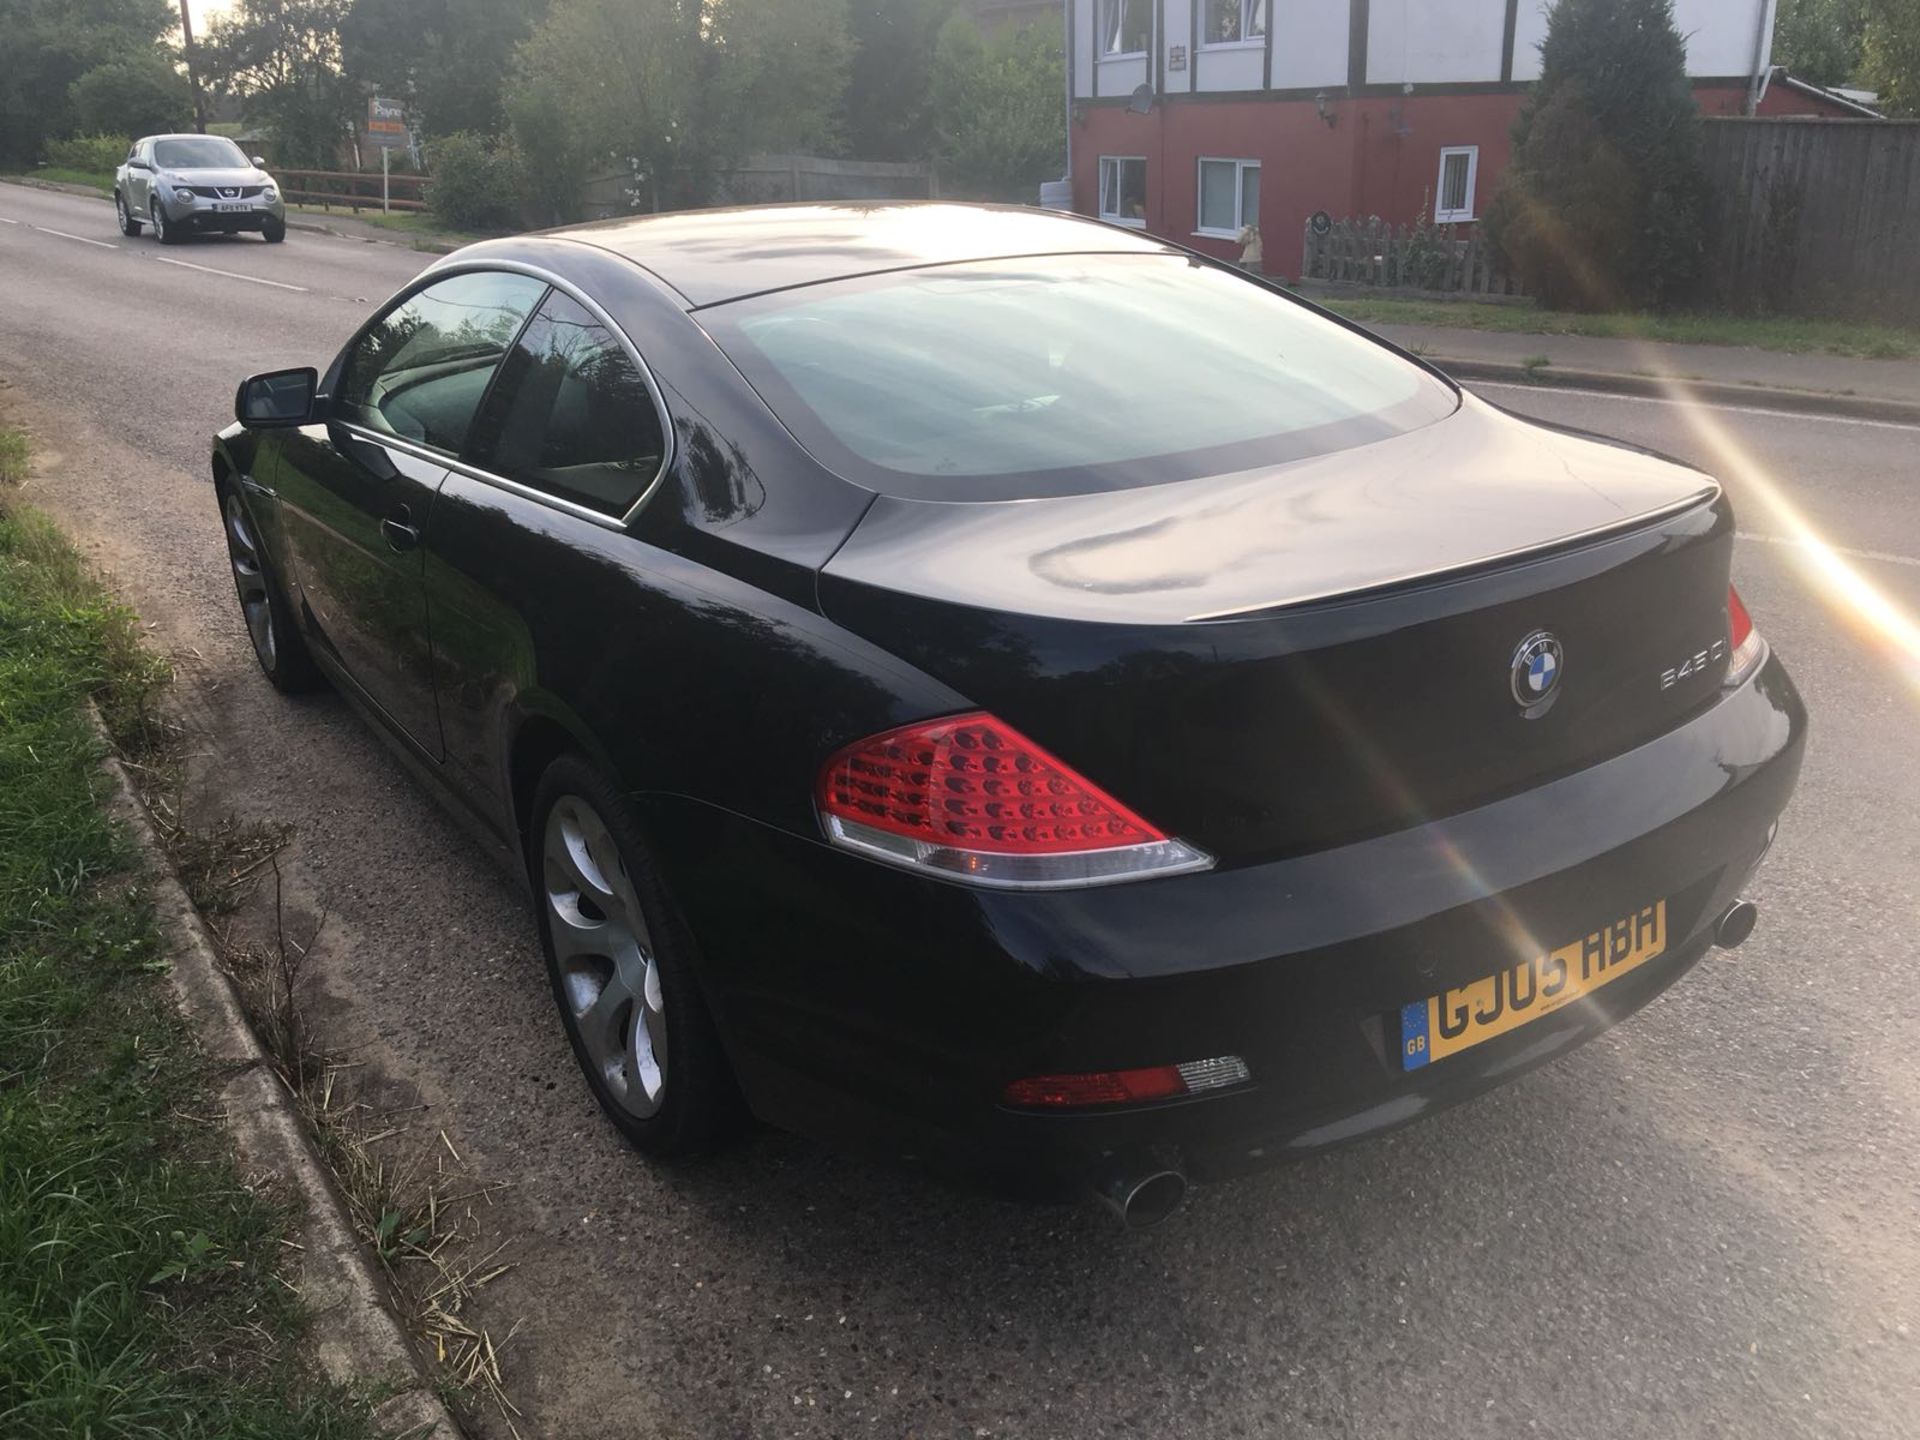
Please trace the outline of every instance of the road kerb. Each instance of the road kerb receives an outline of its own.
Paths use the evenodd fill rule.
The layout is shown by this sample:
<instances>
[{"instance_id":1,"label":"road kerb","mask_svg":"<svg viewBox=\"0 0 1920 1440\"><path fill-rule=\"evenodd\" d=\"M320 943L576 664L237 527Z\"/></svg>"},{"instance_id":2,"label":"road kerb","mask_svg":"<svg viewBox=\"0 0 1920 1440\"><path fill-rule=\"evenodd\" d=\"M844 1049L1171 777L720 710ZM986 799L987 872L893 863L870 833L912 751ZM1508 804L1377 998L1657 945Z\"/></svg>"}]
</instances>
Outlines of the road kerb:
<instances>
[{"instance_id":1,"label":"road kerb","mask_svg":"<svg viewBox=\"0 0 1920 1440\"><path fill-rule=\"evenodd\" d=\"M1555 365L1528 367L1509 363L1423 354L1420 359L1458 380L1491 382L1542 389L1578 389L1640 397L1681 401L1692 400L1711 405L1769 409L1920 426L1920 402L1819 391L1796 390L1689 378L1563 368Z\"/></svg>"},{"instance_id":2,"label":"road kerb","mask_svg":"<svg viewBox=\"0 0 1920 1440\"><path fill-rule=\"evenodd\" d=\"M143 877L171 956L170 976L180 1006L209 1057L238 1068L219 1094L221 1114L245 1173L272 1176L301 1202L297 1239L302 1254L298 1287L310 1313L312 1354L324 1375L335 1383L374 1386L390 1395L376 1414L386 1433L412 1440L459 1440L460 1430L435 1392L368 1262L339 1192L314 1148L298 1112L246 1020L200 916L174 874L152 820L110 744L103 724L90 706L90 720L104 747L103 765L115 790L108 806L141 851Z\"/></svg>"}]
</instances>

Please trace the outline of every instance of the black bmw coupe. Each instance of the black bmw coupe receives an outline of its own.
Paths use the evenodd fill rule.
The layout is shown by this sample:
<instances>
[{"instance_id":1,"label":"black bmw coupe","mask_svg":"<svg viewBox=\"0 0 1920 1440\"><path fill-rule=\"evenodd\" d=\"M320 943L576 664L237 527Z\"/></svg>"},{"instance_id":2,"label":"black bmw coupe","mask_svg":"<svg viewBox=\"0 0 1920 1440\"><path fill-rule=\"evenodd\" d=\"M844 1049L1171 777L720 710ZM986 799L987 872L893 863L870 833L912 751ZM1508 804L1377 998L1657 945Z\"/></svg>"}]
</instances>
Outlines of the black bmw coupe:
<instances>
[{"instance_id":1,"label":"black bmw coupe","mask_svg":"<svg viewBox=\"0 0 1920 1440\"><path fill-rule=\"evenodd\" d=\"M241 607L263 670L284 691L332 681L530 886L560 1016L595 1099L635 1146L664 1156L713 1142L746 1114L1040 1197L1099 1190L1134 1224L1159 1218L1198 1180L1387 1130L1556 1057L1648 1001L1755 917L1741 896L1796 782L1805 731L1803 704L1728 583L1734 518L1716 482L1675 462L1504 414L1414 358L1256 279L1134 232L1032 211L936 205L773 207L624 220L472 246L430 268L379 310L329 366L249 378L211 460Z\"/></svg>"}]
</instances>

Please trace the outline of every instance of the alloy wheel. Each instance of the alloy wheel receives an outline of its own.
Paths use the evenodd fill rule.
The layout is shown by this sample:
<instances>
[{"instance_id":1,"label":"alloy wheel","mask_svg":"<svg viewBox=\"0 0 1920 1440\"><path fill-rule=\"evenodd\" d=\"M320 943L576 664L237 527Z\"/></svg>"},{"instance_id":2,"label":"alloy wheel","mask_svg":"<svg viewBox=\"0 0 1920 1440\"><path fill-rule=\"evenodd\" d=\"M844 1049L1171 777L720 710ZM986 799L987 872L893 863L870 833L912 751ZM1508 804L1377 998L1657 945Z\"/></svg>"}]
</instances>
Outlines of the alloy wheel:
<instances>
[{"instance_id":1,"label":"alloy wheel","mask_svg":"<svg viewBox=\"0 0 1920 1440\"><path fill-rule=\"evenodd\" d=\"M543 898L565 1006L597 1078L618 1108L641 1120L657 1114L664 1100L667 1072L667 1031L660 968L627 866L605 822L584 798L562 795L549 812L543 839Z\"/></svg>"},{"instance_id":2,"label":"alloy wheel","mask_svg":"<svg viewBox=\"0 0 1920 1440\"><path fill-rule=\"evenodd\" d=\"M165 243L167 238L167 233L163 210L157 202L150 202L150 214L156 240Z\"/></svg>"},{"instance_id":3,"label":"alloy wheel","mask_svg":"<svg viewBox=\"0 0 1920 1440\"><path fill-rule=\"evenodd\" d=\"M230 559L237 592L253 643L262 660L271 671L276 659L276 651L270 593L256 541L252 534L250 520L238 495L229 493L223 507Z\"/></svg>"}]
</instances>

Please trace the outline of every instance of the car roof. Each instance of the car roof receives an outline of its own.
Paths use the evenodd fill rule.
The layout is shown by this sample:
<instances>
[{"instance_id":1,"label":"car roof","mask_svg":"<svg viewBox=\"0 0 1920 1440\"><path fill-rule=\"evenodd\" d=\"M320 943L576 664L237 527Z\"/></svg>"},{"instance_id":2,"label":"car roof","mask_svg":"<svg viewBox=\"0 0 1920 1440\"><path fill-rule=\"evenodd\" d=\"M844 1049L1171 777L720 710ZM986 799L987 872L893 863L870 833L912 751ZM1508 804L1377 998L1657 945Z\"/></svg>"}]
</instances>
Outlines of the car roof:
<instances>
[{"instance_id":1,"label":"car roof","mask_svg":"<svg viewBox=\"0 0 1920 1440\"><path fill-rule=\"evenodd\" d=\"M543 233L602 248L644 267L696 308L759 293L882 271L1005 257L1095 252L1166 253L1170 247L1129 229L1035 208L927 202L800 203L623 217Z\"/></svg>"}]
</instances>

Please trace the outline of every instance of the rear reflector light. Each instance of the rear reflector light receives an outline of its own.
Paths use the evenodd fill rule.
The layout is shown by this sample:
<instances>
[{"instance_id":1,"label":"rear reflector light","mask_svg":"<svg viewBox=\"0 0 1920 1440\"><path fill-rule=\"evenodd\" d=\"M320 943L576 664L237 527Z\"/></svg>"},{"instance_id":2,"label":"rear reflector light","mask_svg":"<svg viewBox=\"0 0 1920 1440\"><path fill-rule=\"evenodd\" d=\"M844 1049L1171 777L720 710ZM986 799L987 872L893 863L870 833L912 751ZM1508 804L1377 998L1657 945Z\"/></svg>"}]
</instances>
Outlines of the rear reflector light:
<instances>
[{"instance_id":1,"label":"rear reflector light","mask_svg":"<svg viewBox=\"0 0 1920 1440\"><path fill-rule=\"evenodd\" d=\"M1229 1056L1178 1064L1117 1071L1031 1077L1010 1083L1003 1092L1003 1103L1016 1108L1055 1109L1134 1104L1195 1094L1241 1084L1249 1078L1247 1066L1239 1056Z\"/></svg>"},{"instance_id":2,"label":"rear reflector light","mask_svg":"<svg viewBox=\"0 0 1920 1440\"><path fill-rule=\"evenodd\" d=\"M816 799L824 827L832 843L890 863L932 871L988 887L1037 889L1081 886L1208 868L1212 858L1166 834L1037 745L990 715L977 712L903 727L859 742L834 755L822 770Z\"/></svg>"},{"instance_id":3,"label":"rear reflector light","mask_svg":"<svg viewBox=\"0 0 1920 1440\"><path fill-rule=\"evenodd\" d=\"M1738 684L1745 680L1764 655L1765 645L1736 589L1730 585L1728 595L1729 638L1731 650L1726 682L1730 685Z\"/></svg>"}]
</instances>

